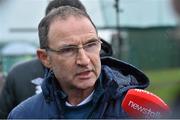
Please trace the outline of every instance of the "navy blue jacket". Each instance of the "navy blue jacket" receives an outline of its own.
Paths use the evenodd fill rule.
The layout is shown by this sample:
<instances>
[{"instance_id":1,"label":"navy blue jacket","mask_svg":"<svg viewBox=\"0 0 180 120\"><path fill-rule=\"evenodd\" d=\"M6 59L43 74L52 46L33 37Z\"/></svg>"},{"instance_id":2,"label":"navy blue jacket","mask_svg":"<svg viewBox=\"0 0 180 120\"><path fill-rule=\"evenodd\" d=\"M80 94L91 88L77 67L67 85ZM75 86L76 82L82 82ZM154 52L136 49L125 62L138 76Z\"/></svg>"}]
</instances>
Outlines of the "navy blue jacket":
<instances>
[{"instance_id":1,"label":"navy blue jacket","mask_svg":"<svg viewBox=\"0 0 180 120\"><path fill-rule=\"evenodd\" d=\"M97 79L95 92L93 96L93 106L91 111L87 117L88 118L112 118L116 119L117 118L128 118L124 112L121 106L121 103L128 89L133 88L138 88L142 89L146 88L149 84L149 81L147 77L141 71L134 67L133 66L121 61L108 57L101 59L102 67L100 78L101 77L98 81ZM51 73L52 74L49 74L45 80L42 85L42 93L39 94L31 97L28 99L24 101L11 111L8 118L14 118L12 119L22 118L26 119L28 118L32 118L36 119L41 118L51 118L55 119L60 118L64 118L63 112L63 107L62 107L67 97L59 88L57 85L55 76Z\"/></svg>"}]
</instances>

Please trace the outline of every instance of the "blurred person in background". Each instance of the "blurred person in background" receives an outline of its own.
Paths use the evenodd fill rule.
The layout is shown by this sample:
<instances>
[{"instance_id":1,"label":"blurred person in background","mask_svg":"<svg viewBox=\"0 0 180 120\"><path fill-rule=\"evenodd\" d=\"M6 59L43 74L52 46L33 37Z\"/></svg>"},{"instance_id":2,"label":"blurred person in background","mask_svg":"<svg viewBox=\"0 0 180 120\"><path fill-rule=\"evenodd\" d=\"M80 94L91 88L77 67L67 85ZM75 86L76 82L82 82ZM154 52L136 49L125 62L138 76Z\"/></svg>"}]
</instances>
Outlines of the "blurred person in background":
<instances>
[{"instance_id":1,"label":"blurred person in background","mask_svg":"<svg viewBox=\"0 0 180 120\"><path fill-rule=\"evenodd\" d=\"M73 119L92 118L128 118L127 114L122 110L121 103L123 98L128 89L135 88L139 88L144 89L149 85L149 81L145 74L134 67L128 64L111 57L106 57L100 58L101 42L96 27L87 13L79 9L68 6L62 6L53 10L41 20L38 27L40 47L37 51L37 54L43 65L50 69L42 84L42 91L41 93L31 97L24 101L13 109L10 113L8 119L27 119L38 118L49 119L69 118Z\"/></svg>"},{"instance_id":2,"label":"blurred person in background","mask_svg":"<svg viewBox=\"0 0 180 120\"><path fill-rule=\"evenodd\" d=\"M17 105L22 101L35 94L36 93L37 94L41 92L41 88L40 86L43 80L43 78L48 69L44 67L40 61L41 60L35 59L27 62L24 62L14 66L11 70L6 78L4 87L0 96L0 118L7 118L8 113ZM86 11L85 7L84 6L79 0L54 0L50 2L47 7L45 12L46 16L52 9L57 8L60 6L68 5L71 6L78 8L84 11ZM112 54L112 50L111 45L106 42L107 41L102 40L103 42L101 53L101 56L111 56Z\"/></svg>"},{"instance_id":3,"label":"blurred person in background","mask_svg":"<svg viewBox=\"0 0 180 120\"><path fill-rule=\"evenodd\" d=\"M20 63L16 65L11 69L6 78L4 86L0 95L0 118L7 118L8 113L17 105L22 101L31 96L35 94L35 92L37 92L39 91L38 87L42 81L43 79L44 71L44 67L40 61L36 59L26 62Z\"/></svg>"},{"instance_id":4,"label":"blurred person in background","mask_svg":"<svg viewBox=\"0 0 180 120\"><path fill-rule=\"evenodd\" d=\"M2 93L0 97L0 118L6 118L11 109L13 108L22 101L30 96L35 95L33 94L41 92L40 85L43 79L42 79L44 75L46 69L45 68L38 59L34 59L34 60L26 62L25 62L14 67L12 69L9 73L6 79L6 82ZM51 1L46 9L46 14L50 12L53 8L56 8L60 6L67 5L73 6L85 11L86 11L85 8L82 3L78 0L53 0L55 1ZM101 56L111 56L112 54L112 49L110 45L105 41L103 41L103 46L101 52Z\"/></svg>"}]
</instances>

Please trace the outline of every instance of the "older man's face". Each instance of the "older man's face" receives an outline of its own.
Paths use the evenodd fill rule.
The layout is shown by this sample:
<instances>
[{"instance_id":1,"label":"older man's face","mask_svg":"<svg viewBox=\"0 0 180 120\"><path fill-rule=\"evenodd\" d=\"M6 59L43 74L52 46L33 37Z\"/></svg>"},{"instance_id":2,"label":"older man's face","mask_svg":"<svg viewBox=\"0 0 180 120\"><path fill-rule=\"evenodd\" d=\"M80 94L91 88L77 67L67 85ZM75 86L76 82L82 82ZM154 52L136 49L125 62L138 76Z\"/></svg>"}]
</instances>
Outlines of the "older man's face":
<instances>
[{"instance_id":1,"label":"older man's face","mask_svg":"<svg viewBox=\"0 0 180 120\"><path fill-rule=\"evenodd\" d=\"M94 87L94 85L96 81L99 76L101 70L100 53L101 44L98 37L95 29L91 23L86 17L78 18L72 16L65 20L56 20L50 25L48 37L49 39L49 48L48 55L49 67L53 70L56 77L62 88L70 90L71 89L84 89L82 90L88 89ZM60 52L55 52L55 51L59 51Z\"/></svg>"}]
</instances>

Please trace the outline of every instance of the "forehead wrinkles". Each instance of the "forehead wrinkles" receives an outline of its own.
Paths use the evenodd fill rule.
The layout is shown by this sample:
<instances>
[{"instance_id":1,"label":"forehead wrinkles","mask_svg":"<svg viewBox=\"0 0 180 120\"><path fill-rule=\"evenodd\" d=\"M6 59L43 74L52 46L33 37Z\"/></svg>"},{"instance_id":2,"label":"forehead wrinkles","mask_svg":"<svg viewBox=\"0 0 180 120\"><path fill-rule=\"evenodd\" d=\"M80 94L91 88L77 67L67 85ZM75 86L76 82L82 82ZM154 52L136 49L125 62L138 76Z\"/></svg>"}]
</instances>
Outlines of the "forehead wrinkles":
<instances>
[{"instance_id":1,"label":"forehead wrinkles","mask_svg":"<svg viewBox=\"0 0 180 120\"><path fill-rule=\"evenodd\" d=\"M50 28L53 23L58 21L62 22L60 21L65 22L69 19L72 18L74 18L76 20L80 19L79 20L85 19L91 24L89 25L93 25L92 26L96 32L97 35L97 31L96 28L92 22L89 18L80 14L76 15L72 15L74 14L70 15L65 15L61 16L57 15L52 18L49 22L49 27L47 28ZM49 31L48 32L49 34Z\"/></svg>"},{"instance_id":2,"label":"forehead wrinkles","mask_svg":"<svg viewBox=\"0 0 180 120\"><path fill-rule=\"evenodd\" d=\"M89 20L88 18L82 16L80 17L70 16L65 19L60 18L62 17L58 17L51 22L48 34L48 37L52 38L50 39L56 38L60 38L65 39L69 37L69 36L71 37L75 37L73 38L81 36L84 37L82 38L86 37L86 39L90 37L97 37L97 33L96 30L92 24Z\"/></svg>"},{"instance_id":3,"label":"forehead wrinkles","mask_svg":"<svg viewBox=\"0 0 180 120\"><path fill-rule=\"evenodd\" d=\"M57 22L61 22L64 23L65 22L72 17L76 19L82 19L87 17L79 15L77 16L70 15L68 16L69 15L59 16L57 15L50 20L52 21L49 21L48 32L48 36L49 38L50 29L52 28L53 24ZM63 26L62 25L62 27L63 27Z\"/></svg>"}]
</instances>

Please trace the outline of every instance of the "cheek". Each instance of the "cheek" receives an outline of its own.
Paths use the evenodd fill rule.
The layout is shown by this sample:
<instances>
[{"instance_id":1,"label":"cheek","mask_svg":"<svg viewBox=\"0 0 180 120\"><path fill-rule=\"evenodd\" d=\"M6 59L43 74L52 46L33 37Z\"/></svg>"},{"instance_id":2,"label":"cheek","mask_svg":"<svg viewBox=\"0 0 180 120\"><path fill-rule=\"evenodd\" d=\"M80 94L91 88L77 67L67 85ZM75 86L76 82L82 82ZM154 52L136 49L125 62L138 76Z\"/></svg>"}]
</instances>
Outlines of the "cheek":
<instances>
[{"instance_id":1,"label":"cheek","mask_svg":"<svg viewBox=\"0 0 180 120\"><path fill-rule=\"evenodd\" d=\"M101 63L100 59L96 60L98 61L97 64L98 73L100 74L101 70Z\"/></svg>"},{"instance_id":2,"label":"cheek","mask_svg":"<svg viewBox=\"0 0 180 120\"><path fill-rule=\"evenodd\" d=\"M70 74L73 74L73 65L72 61L65 59L61 58L57 58L53 60L52 63L52 68L54 72L58 78L66 76Z\"/></svg>"},{"instance_id":3,"label":"cheek","mask_svg":"<svg viewBox=\"0 0 180 120\"><path fill-rule=\"evenodd\" d=\"M92 63L96 72L96 75L98 78L101 71L101 65L100 56L94 56L93 58L95 59L92 59Z\"/></svg>"}]
</instances>

